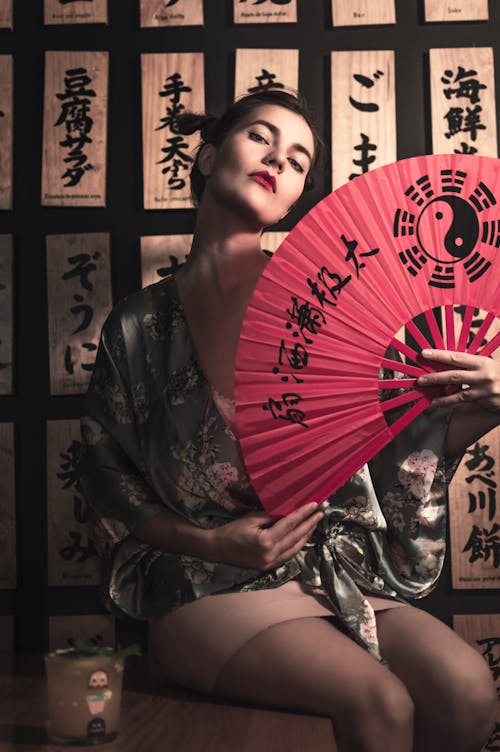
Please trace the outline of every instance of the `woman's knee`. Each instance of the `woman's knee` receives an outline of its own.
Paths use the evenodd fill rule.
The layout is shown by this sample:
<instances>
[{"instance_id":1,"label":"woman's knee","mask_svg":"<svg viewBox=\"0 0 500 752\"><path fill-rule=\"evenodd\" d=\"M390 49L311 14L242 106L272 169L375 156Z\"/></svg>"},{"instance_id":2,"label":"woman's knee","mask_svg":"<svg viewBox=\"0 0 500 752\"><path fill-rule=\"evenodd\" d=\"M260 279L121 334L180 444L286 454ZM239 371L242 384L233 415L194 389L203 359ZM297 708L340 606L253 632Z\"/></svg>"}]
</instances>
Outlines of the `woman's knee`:
<instances>
[{"instance_id":1,"label":"woman's knee","mask_svg":"<svg viewBox=\"0 0 500 752\"><path fill-rule=\"evenodd\" d=\"M487 740L493 728L497 701L496 689L489 668L478 655L478 660L462 667L458 677L451 683L447 705L449 709L449 724L458 739L477 739L480 748L482 742Z\"/></svg>"},{"instance_id":2,"label":"woman's knee","mask_svg":"<svg viewBox=\"0 0 500 752\"><path fill-rule=\"evenodd\" d=\"M496 690L489 668L483 659L471 648L469 655L443 674L443 685L433 693L430 693L430 705L434 716L431 722L435 728L439 729L442 737L453 743L453 748L457 750L479 750L487 740L494 726L497 699Z\"/></svg>"},{"instance_id":3,"label":"woman's knee","mask_svg":"<svg viewBox=\"0 0 500 752\"><path fill-rule=\"evenodd\" d=\"M414 718L414 703L404 684L393 674L388 672L384 675L379 674L358 683L354 696L346 698L347 705L343 707L342 717L347 722L353 725L357 724L361 734L368 736L379 735L379 738L404 737L412 735ZM334 714L333 721L338 723L339 717Z\"/></svg>"}]
</instances>

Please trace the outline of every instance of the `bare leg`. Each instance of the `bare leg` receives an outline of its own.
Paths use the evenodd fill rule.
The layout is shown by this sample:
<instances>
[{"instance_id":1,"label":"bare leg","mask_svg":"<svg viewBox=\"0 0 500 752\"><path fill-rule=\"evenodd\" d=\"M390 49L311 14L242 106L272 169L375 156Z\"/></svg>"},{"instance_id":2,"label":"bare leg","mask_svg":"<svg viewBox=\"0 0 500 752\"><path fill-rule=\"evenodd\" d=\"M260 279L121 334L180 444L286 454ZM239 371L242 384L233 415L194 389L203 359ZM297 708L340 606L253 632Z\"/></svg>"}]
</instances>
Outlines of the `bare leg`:
<instances>
[{"instance_id":1,"label":"bare leg","mask_svg":"<svg viewBox=\"0 0 500 752\"><path fill-rule=\"evenodd\" d=\"M215 694L264 706L295 710L328 716L332 719L339 750L345 752L413 752L413 704L405 687L398 677L377 661L365 650L324 618L304 618L287 621L270 627L249 640L226 664L216 681Z\"/></svg>"},{"instance_id":2,"label":"bare leg","mask_svg":"<svg viewBox=\"0 0 500 752\"><path fill-rule=\"evenodd\" d=\"M381 652L389 663L391 669L401 680L409 691L415 705L415 752L442 752L447 749L456 752L479 752L493 730L496 700L496 690L488 667L482 657L445 624L424 611L411 607L381 611L376 614Z\"/></svg>"}]
</instances>

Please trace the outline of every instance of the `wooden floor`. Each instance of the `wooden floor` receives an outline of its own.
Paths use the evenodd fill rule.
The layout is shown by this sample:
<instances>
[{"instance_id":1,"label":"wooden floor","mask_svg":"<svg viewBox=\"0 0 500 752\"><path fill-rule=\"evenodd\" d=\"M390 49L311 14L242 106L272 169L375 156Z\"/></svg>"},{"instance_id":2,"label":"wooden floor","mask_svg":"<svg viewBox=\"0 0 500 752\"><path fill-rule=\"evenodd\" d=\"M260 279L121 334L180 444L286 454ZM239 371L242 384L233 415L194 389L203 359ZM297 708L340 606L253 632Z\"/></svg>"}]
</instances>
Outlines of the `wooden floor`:
<instances>
[{"instance_id":1,"label":"wooden floor","mask_svg":"<svg viewBox=\"0 0 500 752\"><path fill-rule=\"evenodd\" d=\"M232 752L337 752L330 721L324 718L284 712L268 711L248 706L215 701L200 694L167 685L153 687L142 659L129 658L125 673L120 732L117 740L101 747L108 752ZM47 699L42 655L7 656L0 654L0 752L42 752L47 749L56 752L75 752L75 748L51 745L46 742Z\"/></svg>"}]
</instances>

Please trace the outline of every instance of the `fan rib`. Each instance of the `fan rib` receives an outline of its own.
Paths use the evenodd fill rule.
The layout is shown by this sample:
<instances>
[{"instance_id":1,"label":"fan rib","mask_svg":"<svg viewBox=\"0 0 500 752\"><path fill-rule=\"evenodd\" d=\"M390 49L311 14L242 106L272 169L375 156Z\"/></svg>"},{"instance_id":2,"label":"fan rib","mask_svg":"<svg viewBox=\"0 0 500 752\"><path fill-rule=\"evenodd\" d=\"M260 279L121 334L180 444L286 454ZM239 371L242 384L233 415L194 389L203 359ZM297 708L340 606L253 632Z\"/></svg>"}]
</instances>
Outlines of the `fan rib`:
<instances>
[{"instance_id":1,"label":"fan rib","mask_svg":"<svg viewBox=\"0 0 500 752\"><path fill-rule=\"evenodd\" d=\"M477 355L489 356L495 352L500 345L500 332L498 332L489 343L486 344L483 349L478 351Z\"/></svg>"},{"instance_id":2,"label":"fan rib","mask_svg":"<svg viewBox=\"0 0 500 752\"><path fill-rule=\"evenodd\" d=\"M418 328L413 321L409 321L406 325L406 329L422 349L431 348L432 346L423 334Z\"/></svg>"},{"instance_id":3,"label":"fan rib","mask_svg":"<svg viewBox=\"0 0 500 752\"><path fill-rule=\"evenodd\" d=\"M412 390L406 393L387 400L380 403L381 408L384 413L392 409L416 400L426 399L419 390Z\"/></svg>"},{"instance_id":4,"label":"fan rib","mask_svg":"<svg viewBox=\"0 0 500 752\"><path fill-rule=\"evenodd\" d=\"M425 317L435 344L435 348L444 350L446 349L443 338L435 317L433 310L426 310L425 313Z\"/></svg>"},{"instance_id":5,"label":"fan rib","mask_svg":"<svg viewBox=\"0 0 500 752\"><path fill-rule=\"evenodd\" d=\"M388 358L383 358L381 361L381 365L395 371L406 373L407 375L419 377L426 371L431 369L425 369L422 367L411 366L410 364L394 361Z\"/></svg>"},{"instance_id":6,"label":"fan rib","mask_svg":"<svg viewBox=\"0 0 500 752\"><path fill-rule=\"evenodd\" d=\"M378 383L379 385L379 389L410 388L414 387L416 379L412 378L401 378L399 379L379 379Z\"/></svg>"},{"instance_id":7,"label":"fan rib","mask_svg":"<svg viewBox=\"0 0 500 752\"><path fill-rule=\"evenodd\" d=\"M398 435L406 427L427 408L431 401L424 397L402 416L392 424L389 428L394 436Z\"/></svg>"},{"instance_id":8,"label":"fan rib","mask_svg":"<svg viewBox=\"0 0 500 752\"><path fill-rule=\"evenodd\" d=\"M457 346L457 350L461 352L465 352L466 351L472 320L474 313L474 308L470 306L466 306L466 309L458 342Z\"/></svg>"},{"instance_id":9,"label":"fan rib","mask_svg":"<svg viewBox=\"0 0 500 752\"><path fill-rule=\"evenodd\" d=\"M495 318L494 314L488 313L480 326L469 347L466 351L470 354L476 354L479 348L484 337L487 333L491 325Z\"/></svg>"},{"instance_id":10,"label":"fan rib","mask_svg":"<svg viewBox=\"0 0 500 752\"><path fill-rule=\"evenodd\" d=\"M453 305L446 305L445 308L446 339L447 350L453 351L456 349L455 340L455 333L454 310Z\"/></svg>"},{"instance_id":11,"label":"fan rib","mask_svg":"<svg viewBox=\"0 0 500 752\"><path fill-rule=\"evenodd\" d=\"M418 357L417 351L412 348L408 345L400 340L393 338L390 343L390 346L397 350L401 354L406 356L411 360L416 362Z\"/></svg>"}]
</instances>

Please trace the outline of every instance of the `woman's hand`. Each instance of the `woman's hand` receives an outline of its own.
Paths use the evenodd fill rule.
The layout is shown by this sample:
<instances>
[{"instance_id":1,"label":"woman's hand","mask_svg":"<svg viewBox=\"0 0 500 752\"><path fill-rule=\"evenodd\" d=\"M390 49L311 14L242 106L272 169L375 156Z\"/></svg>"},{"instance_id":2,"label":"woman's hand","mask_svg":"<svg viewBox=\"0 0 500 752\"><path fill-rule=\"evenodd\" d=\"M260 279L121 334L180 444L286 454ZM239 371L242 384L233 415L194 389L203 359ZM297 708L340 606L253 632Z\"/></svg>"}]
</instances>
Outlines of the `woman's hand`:
<instances>
[{"instance_id":1,"label":"woman's hand","mask_svg":"<svg viewBox=\"0 0 500 752\"><path fill-rule=\"evenodd\" d=\"M417 383L419 387L445 386L445 395L432 399L431 407L454 407L449 423L445 445L445 453L448 458L457 457L476 441L500 424L500 363L487 357L458 352L435 350L422 350L423 357L441 364L449 368L440 372L430 373L418 378Z\"/></svg>"},{"instance_id":2,"label":"woman's hand","mask_svg":"<svg viewBox=\"0 0 500 752\"><path fill-rule=\"evenodd\" d=\"M317 503L311 503L274 522L266 512L251 512L236 520L213 529L209 555L209 560L221 562L241 567L258 569L268 571L291 559L308 541L318 523L323 517L323 512L319 511Z\"/></svg>"},{"instance_id":3,"label":"woman's hand","mask_svg":"<svg viewBox=\"0 0 500 752\"><path fill-rule=\"evenodd\" d=\"M421 387L442 386L446 387L444 396L434 398L430 404L434 407L450 407L459 406L465 403L474 405L477 409L500 413L500 363L487 357L465 353L440 350L423 350L421 355L428 360L434 361L448 367L447 370L427 374L418 378L417 386Z\"/></svg>"}]
</instances>

